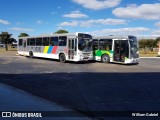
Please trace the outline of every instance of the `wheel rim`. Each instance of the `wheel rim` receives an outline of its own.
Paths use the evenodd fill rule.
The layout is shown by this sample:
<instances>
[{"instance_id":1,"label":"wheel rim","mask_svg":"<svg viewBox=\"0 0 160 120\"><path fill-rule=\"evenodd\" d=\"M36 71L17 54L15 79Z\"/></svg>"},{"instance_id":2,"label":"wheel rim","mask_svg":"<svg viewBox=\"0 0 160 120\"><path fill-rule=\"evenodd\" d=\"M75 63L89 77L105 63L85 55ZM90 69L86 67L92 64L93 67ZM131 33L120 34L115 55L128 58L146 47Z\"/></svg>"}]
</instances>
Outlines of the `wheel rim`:
<instances>
[{"instance_id":1,"label":"wheel rim","mask_svg":"<svg viewBox=\"0 0 160 120\"><path fill-rule=\"evenodd\" d=\"M30 57L32 58L33 57L33 53L31 51L30 53Z\"/></svg>"},{"instance_id":2,"label":"wheel rim","mask_svg":"<svg viewBox=\"0 0 160 120\"><path fill-rule=\"evenodd\" d=\"M64 56L62 55L61 57L61 61L64 61Z\"/></svg>"},{"instance_id":3,"label":"wheel rim","mask_svg":"<svg viewBox=\"0 0 160 120\"><path fill-rule=\"evenodd\" d=\"M109 58L109 56L107 55L103 55L102 58L102 62L107 63L110 61Z\"/></svg>"},{"instance_id":4,"label":"wheel rim","mask_svg":"<svg viewBox=\"0 0 160 120\"><path fill-rule=\"evenodd\" d=\"M65 56L63 55L60 56L60 61L63 62L65 62Z\"/></svg>"},{"instance_id":5,"label":"wheel rim","mask_svg":"<svg viewBox=\"0 0 160 120\"><path fill-rule=\"evenodd\" d=\"M104 58L103 56L103 60L105 63L108 59L108 57L106 55Z\"/></svg>"}]
</instances>

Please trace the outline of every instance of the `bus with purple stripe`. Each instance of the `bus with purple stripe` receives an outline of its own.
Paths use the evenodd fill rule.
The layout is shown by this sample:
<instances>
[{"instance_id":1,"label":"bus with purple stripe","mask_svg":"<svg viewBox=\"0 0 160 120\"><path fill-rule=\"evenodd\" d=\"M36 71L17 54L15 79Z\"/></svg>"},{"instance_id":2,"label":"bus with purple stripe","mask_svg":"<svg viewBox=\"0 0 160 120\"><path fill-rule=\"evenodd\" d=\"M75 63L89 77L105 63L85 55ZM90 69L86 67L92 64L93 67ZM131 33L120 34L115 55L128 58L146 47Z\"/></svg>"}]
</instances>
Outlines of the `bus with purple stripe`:
<instances>
[{"instance_id":1,"label":"bus with purple stripe","mask_svg":"<svg viewBox=\"0 0 160 120\"><path fill-rule=\"evenodd\" d=\"M18 54L26 56L29 56L30 58L37 57L48 58L53 59L57 59L61 62L63 63L67 61L76 61L74 62L83 61L93 60L92 43L92 36L88 34L82 33L66 33L64 34L53 34L37 36L29 37L31 36L25 37L20 37L18 41Z\"/></svg>"}]
</instances>

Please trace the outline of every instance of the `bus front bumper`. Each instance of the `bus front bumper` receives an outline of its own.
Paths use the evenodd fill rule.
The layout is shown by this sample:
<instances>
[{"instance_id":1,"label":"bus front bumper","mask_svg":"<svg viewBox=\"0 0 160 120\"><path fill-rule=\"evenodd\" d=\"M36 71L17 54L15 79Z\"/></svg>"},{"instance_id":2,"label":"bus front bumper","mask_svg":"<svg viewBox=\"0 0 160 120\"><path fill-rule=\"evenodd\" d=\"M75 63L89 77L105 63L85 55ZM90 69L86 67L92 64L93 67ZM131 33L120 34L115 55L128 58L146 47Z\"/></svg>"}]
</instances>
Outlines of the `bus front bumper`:
<instances>
[{"instance_id":1,"label":"bus front bumper","mask_svg":"<svg viewBox=\"0 0 160 120\"><path fill-rule=\"evenodd\" d=\"M125 64L135 64L139 63L139 58L134 58L136 59L127 59L125 62Z\"/></svg>"}]
</instances>

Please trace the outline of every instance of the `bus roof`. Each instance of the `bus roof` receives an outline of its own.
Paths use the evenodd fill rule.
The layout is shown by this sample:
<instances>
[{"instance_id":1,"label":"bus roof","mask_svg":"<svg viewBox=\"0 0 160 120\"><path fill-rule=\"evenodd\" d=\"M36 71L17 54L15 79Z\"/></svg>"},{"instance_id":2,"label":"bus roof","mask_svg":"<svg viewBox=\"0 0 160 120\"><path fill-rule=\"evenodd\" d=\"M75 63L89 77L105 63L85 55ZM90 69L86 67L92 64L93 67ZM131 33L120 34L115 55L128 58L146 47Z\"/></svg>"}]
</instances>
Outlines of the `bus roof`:
<instances>
[{"instance_id":1,"label":"bus roof","mask_svg":"<svg viewBox=\"0 0 160 120\"><path fill-rule=\"evenodd\" d=\"M23 37L19 37L19 39L24 38L32 38L45 37L49 37L62 36L79 36L77 35L81 32L76 32L74 33L64 33L60 34L54 33L48 34L44 34L37 36L31 36ZM83 34L88 34L86 33L80 33Z\"/></svg>"},{"instance_id":2,"label":"bus roof","mask_svg":"<svg viewBox=\"0 0 160 120\"><path fill-rule=\"evenodd\" d=\"M123 35L125 36L121 35L123 36L113 35L115 36L94 36L91 38L96 39L129 39L129 36L134 36L132 35Z\"/></svg>"}]
</instances>

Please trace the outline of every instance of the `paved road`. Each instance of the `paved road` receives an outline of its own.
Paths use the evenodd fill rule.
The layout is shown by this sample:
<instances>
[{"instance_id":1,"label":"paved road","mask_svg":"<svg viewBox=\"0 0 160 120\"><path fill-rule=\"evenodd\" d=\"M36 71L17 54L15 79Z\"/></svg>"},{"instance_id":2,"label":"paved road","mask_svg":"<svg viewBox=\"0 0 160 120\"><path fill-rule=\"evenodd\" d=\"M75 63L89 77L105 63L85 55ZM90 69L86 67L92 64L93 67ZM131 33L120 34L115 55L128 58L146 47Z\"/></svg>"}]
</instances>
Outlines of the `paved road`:
<instances>
[{"instance_id":1,"label":"paved road","mask_svg":"<svg viewBox=\"0 0 160 120\"><path fill-rule=\"evenodd\" d=\"M99 62L75 63L70 62L65 64L60 63L57 61L52 60L36 59L31 59L19 56L14 56L10 57L6 57L0 58L0 82L4 83L23 90L28 92L32 94L56 103L66 106L79 111L160 111L160 65L160 59L141 59L140 64L136 65L103 64Z\"/></svg>"}]
</instances>

